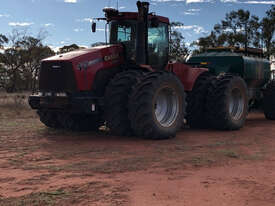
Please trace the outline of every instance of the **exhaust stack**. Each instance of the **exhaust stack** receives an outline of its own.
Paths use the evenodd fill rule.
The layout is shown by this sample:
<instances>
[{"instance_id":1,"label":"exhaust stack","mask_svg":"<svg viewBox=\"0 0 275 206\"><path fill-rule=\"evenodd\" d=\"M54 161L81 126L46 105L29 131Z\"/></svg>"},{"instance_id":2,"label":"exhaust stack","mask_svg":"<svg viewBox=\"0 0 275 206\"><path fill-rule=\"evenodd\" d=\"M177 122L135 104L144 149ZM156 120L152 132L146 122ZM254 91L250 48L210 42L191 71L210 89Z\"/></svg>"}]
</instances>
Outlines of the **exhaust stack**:
<instances>
[{"instance_id":1,"label":"exhaust stack","mask_svg":"<svg viewBox=\"0 0 275 206\"><path fill-rule=\"evenodd\" d=\"M136 62L138 65L141 64L148 64L148 19L149 7L149 3L147 2L142 2L138 1L137 4L138 12L137 29L136 48Z\"/></svg>"}]
</instances>

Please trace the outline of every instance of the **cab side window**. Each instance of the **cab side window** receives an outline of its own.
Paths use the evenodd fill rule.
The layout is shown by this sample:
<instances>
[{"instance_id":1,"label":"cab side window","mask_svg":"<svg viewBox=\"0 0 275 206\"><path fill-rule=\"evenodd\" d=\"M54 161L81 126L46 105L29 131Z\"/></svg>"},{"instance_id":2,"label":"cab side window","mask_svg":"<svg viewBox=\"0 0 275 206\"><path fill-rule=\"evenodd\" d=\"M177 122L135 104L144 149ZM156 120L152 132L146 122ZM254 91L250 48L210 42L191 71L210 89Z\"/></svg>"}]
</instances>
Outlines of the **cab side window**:
<instances>
[{"instance_id":1,"label":"cab side window","mask_svg":"<svg viewBox=\"0 0 275 206\"><path fill-rule=\"evenodd\" d=\"M118 36L117 40L118 42L131 41L132 34L131 31L131 29L132 31L131 26L128 26L118 25Z\"/></svg>"}]
</instances>

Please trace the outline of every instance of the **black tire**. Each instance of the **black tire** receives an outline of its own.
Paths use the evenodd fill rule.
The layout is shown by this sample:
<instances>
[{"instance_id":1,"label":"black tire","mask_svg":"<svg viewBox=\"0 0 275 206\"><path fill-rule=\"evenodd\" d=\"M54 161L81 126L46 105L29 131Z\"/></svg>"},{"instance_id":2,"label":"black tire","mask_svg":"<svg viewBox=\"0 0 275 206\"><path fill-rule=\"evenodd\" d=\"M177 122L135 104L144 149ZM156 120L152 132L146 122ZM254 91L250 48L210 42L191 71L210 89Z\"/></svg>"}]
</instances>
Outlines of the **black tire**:
<instances>
[{"instance_id":1,"label":"black tire","mask_svg":"<svg viewBox=\"0 0 275 206\"><path fill-rule=\"evenodd\" d=\"M62 126L59 121L59 113L52 111L42 110L38 110L37 113L39 116L41 122L48 127L56 129L62 128Z\"/></svg>"},{"instance_id":2,"label":"black tire","mask_svg":"<svg viewBox=\"0 0 275 206\"><path fill-rule=\"evenodd\" d=\"M140 83L136 85L130 97L129 106L129 119L131 120L131 124L134 131L137 136L141 136L150 139L166 139L175 136L177 131L180 129L183 123L185 107L185 95L183 86L179 79L171 72L150 72L142 79ZM162 111L165 113L158 113L161 111L158 106L160 105L161 95L163 95L162 103L166 101L166 109ZM166 94L169 98L165 98ZM161 118L161 114L164 116Z\"/></svg>"},{"instance_id":3,"label":"black tire","mask_svg":"<svg viewBox=\"0 0 275 206\"><path fill-rule=\"evenodd\" d=\"M115 76L110 82L107 87L105 93L105 112L106 125L110 130L111 134L122 136L128 136L132 134L132 131L130 121L128 117L128 107L129 95L131 92L133 87L140 79L143 74L143 71L133 70L129 70L120 73Z\"/></svg>"},{"instance_id":4,"label":"black tire","mask_svg":"<svg viewBox=\"0 0 275 206\"><path fill-rule=\"evenodd\" d=\"M266 86L263 93L264 95L263 102L263 106L264 112L266 119L271 120L275 120L275 80L271 80Z\"/></svg>"},{"instance_id":5,"label":"black tire","mask_svg":"<svg viewBox=\"0 0 275 206\"><path fill-rule=\"evenodd\" d=\"M68 114L67 114L64 113L59 115L59 120L61 123L63 128L68 130L75 131L80 131L78 132L85 131L96 131L102 124L103 126L103 121L101 121L98 115L94 115Z\"/></svg>"},{"instance_id":6,"label":"black tire","mask_svg":"<svg viewBox=\"0 0 275 206\"><path fill-rule=\"evenodd\" d=\"M214 76L208 72L203 72L197 79L192 90L187 96L187 101L186 116L187 124L192 128L207 128L210 126L209 125L206 120L206 104L208 93L210 86L215 78L215 76Z\"/></svg>"},{"instance_id":7,"label":"black tire","mask_svg":"<svg viewBox=\"0 0 275 206\"><path fill-rule=\"evenodd\" d=\"M208 94L206 107L207 107L207 120L212 128L223 130L237 130L243 127L248 113L248 97L246 84L242 78L240 77L228 74L222 74L224 75L219 75L215 81L215 83L210 85L209 93Z\"/></svg>"}]
</instances>

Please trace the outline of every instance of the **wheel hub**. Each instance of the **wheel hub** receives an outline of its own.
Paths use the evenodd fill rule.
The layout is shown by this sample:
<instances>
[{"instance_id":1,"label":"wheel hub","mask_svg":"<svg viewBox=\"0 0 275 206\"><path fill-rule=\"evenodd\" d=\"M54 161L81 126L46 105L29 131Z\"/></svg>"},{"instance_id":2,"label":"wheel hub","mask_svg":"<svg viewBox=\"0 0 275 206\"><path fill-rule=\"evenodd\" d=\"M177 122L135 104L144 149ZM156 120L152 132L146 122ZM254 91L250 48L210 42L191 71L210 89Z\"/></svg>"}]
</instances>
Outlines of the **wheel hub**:
<instances>
[{"instance_id":1,"label":"wheel hub","mask_svg":"<svg viewBox=\"0 0 275 206\"><path fill-rule=\"evenodd\" d=\"M162 88L157 94L155 101L155 116L160 125L164 127L168 127L172 125L176 120L179 112L179 98L174 90L170 88Z\"/></svg>"},{"instance_id":2,"label":"wheel hub","mask_svg":"<svg viewBox=\"0 0 275 206\"><path fill-rule=\"evenodd\" d=\"M241 117L243 115L245 102L240 90L236 88L232 90L231 95L229 101L229 112L231 116L234 120L239 120Z\"/></svg>"}]
</instances>

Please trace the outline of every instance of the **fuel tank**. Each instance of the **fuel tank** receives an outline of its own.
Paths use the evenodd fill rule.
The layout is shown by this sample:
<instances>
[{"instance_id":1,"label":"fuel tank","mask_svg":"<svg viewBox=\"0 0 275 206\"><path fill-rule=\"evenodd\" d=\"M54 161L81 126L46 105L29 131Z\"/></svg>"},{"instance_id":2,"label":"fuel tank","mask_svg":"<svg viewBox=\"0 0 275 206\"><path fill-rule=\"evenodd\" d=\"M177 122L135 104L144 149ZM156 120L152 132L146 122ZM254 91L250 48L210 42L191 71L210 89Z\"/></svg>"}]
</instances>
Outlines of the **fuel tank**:
<instances>
[{"instance_id":1,"label":"fuel tank","mask_svg":"<svg viewBox=\"0 0 275 206\"><path fill-rule=\"evenodd\" d=\"M42 60L39 76L39 90L43 92L66 92L83 91L87 91L91 90L96 75L98 71L103 70L107 70L111 68L117 67L122 64L124 60L123 53L123 47L120 45L106 45L80 50L58 55Z\"/></svg>"}]
</instances>

